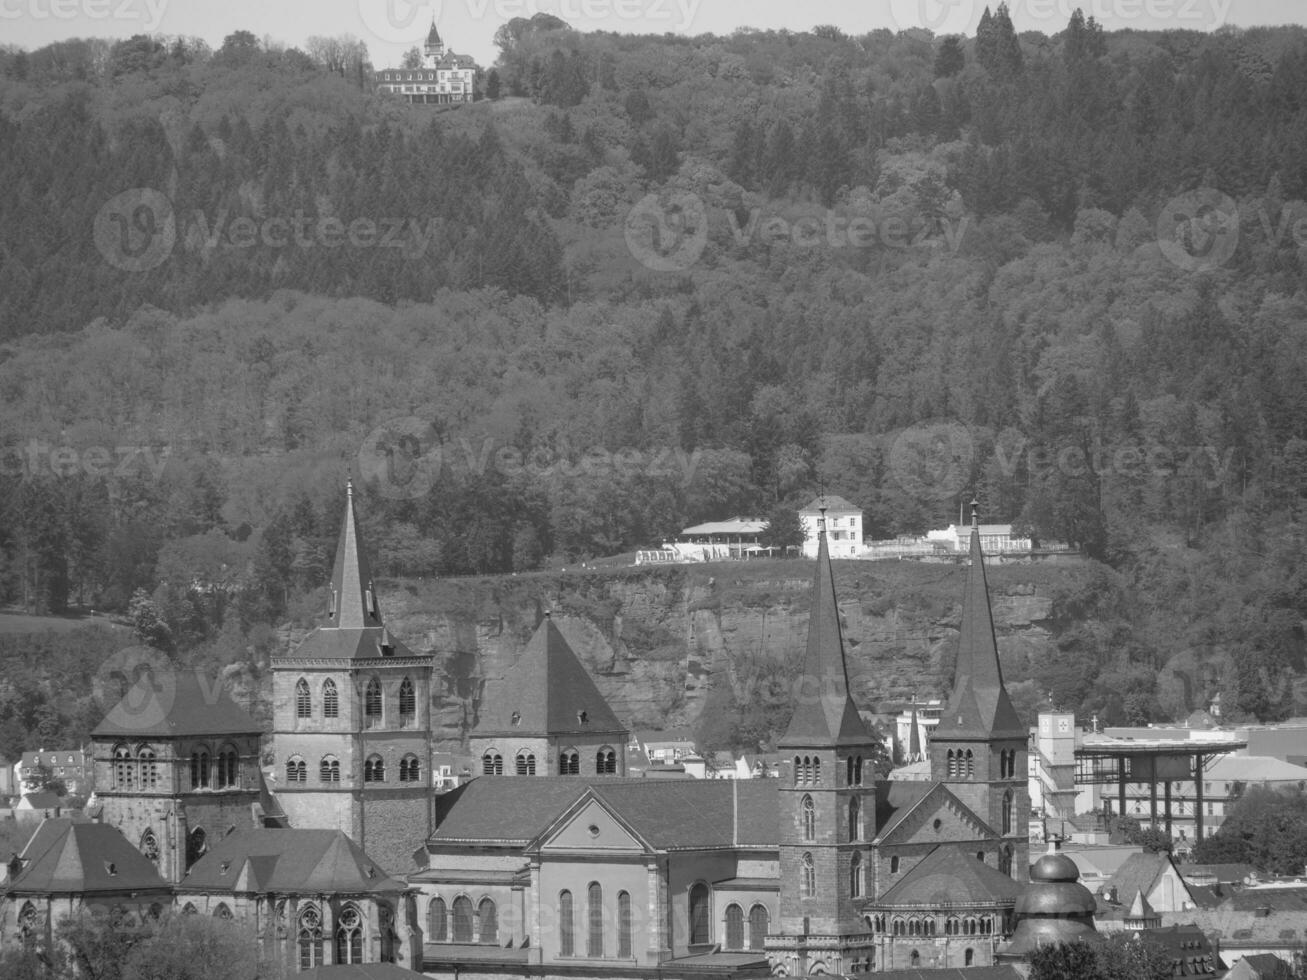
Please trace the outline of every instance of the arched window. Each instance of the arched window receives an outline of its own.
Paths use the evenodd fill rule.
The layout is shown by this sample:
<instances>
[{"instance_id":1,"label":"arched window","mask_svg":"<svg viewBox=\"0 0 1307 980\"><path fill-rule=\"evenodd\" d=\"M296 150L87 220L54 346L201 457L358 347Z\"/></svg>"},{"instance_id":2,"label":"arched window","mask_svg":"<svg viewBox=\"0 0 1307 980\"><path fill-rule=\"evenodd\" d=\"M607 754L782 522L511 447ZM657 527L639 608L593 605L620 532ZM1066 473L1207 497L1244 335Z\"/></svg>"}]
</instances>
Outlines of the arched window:
<instances>
[{"instance_id":1,"label":"arched window","mask_svg":"<svg viewBox=\"0 0 1307 980\"><path fill-rule=\"evenodd\" d=\"M326 679L322 685L323 703L323 713L325 718L337 718L339 714L339 698L336 685L332 679Z\"/></svg>"},{"instance_id":2,"label":"arched window","mask_svg":"<svg viewBox=\"0 0 1307 980\"><path fill-rule=\"evenodd\" d=\"M863 758L860 756L856 756L854 766L854 777L853 784L860 786L863 784Z\"/></svg>"},{"instance_id":3,"label":"arched window","mask_svg":"<svg viewBox=\"0 0 1307 980\"><path fill-rule=\"evenodd\" d=\"M193 904L189 902L186 902L182 910L182 915L194 915L198 914L197 910Z\"/></svg>"},{"instance_id":4,"label":"arched window","mask_svg":"<svg viewBox=\"0 0 1307 980\"><path fill-rule=\"evenodd\" d=\"M587 918L588 922L587 937L587 956L594 958L602 957L604 953L604 921L602 899L602 888L598 882L591 882L587 889Z\"/></svg>"},{"instance_id":5,"label":"arched window","mask_svg":"<svg viewBox=\"0 0 1307 980\"><path fill-rule=\"evenodd\" d=\"M968 749L965 755L965 776L969 779L974 777L974 758L972 750Z\"/></svg>"},{"instance_id":6,"label":"arched window","mask_svg":"<svg viewBox=\"0 0 1307 980\"><path fill-rule=\"evenodd\" d=\"M385 782L385 766L384 761L380 755L374 754L365 759L364 770L364 783Z\"/></svg>"},{"instance_id":7,"label":"arched window","mask_svg":"<svg viewBox=\"0 0 1307 980\"><path fill-rule=\"evenodd\" d=\"M203 828L197 827L192 831L187 839L187 869L207 852L207 837Z\"/></svg>"},{"instance_id":8,"label":"arched window","mask_svg":"<svg viewBox=\"0 0 1307 980\"><path fill-rule=\"evenodd\" d=\"M140 746L137 751L137 759L139 767L141 789L153 789L157 787L158 781L158 770L155 750L149 746Z\"/></svg>"},{"instance_id":9,"label":"arched window","mask_svg":"<svg viewBox=\"0 0 1307 980\"><path fill-rule=\"evenodd\" d=\"M304 783L307 779L307 769L306 764L301 756L295 755L287 759L286 766L286 777L288 783Z\"/></svg>"},{"instance_id":10,"label":"arched window","mask_svg":"<svg viewBox=\"0 0 1307 980\"><path fill-rule=\"evenodd\" d=\"M323 965L323 917L316 906L308 906L299 913L299 968L306 971Z\"/></svg>"},{"instance_id":11,"label":"arched window","mask_svg":"<svg viewBox=\"0 0 1307 980\"><path fill-rule=\"evenodd\" d=\"M427 931L428 941L442 943L448 941L448 925L447 908L444 899L438 896L431 901L428 912L428 927Z\"/></svg>"},{"instance_id":12,"label":"arched window","mask_svg":"<svg viewBox=\"0 0 1307 980\"><path fill-rule=\"evenodd\" d=\"M380 724L382 716L382 694L380 681L374 676L368 682L365 689L364 703L365 725L370 728Z\"/></svg>"},{"instance_id":13,"label":"arched window","mask_svg":"<svg viewBox=\"0 0 1307 980\"><path fill-rule=\"evenodd\" d=\"M596 773L600 775L611 774L616 774L617 770L616 759L616 755L613 749L605 746L598 751L596 757Z\"/></svg>"},{"instance_id":14,"label":"arched window","mask_svg":"<svg viewBox=\"0 0 1307 980\"><path fill-rule=\"evenodd\" d=\"M535 758L533 753L520 752L516 758L516 774L520 776L535 775Z\"/></svg>"},{"instance_id":15,"label":"arched window","mask_svg":"<svg viewBox=\"0 0 1307 980\"><path fill-rule=\"evenodd\" d=\"M949 749L947 753L947 775L951 778L959 776L958 769L958 759L953 749Z\"/></svg>"},{"instance_id":16,"label":"arched window","mask_svg":"<svg viewBox=\"0 0 1307 980\"><path fill-rule=\"evenodd\" d=\"M701 882L691 887L689 894L689 945L702 945L710 942L710 893L707 885Z\"/></svg>"},{"instance_id":17,"label":"arched window","mask_svg":"<svg viewBox=\"0 0 1307 980\"><path fill-rule=\"evenodd\" d=\"M310 718L312 714L312 702L310 688L306 679L300 678L295 685L296 713L296 718Z\"/></svg>"},{"instance_id":18,"label":"arched window","mask_svg":"<svg viewBox=\"0 0 1307 980\"><path fill-rule=\"evenodd\" d=\"M501 754L494 752L487 752L483 757L483 775L503 775L503 760Z\"/></svg>"},{"instance_id":19,"label":"arched window","mask_svg":"<svg viewBox=\"0 0 1307 980\"><path fill-rule=\"evenodd\" d=\"M560 755L559 769L560 775L580 775L579 758L579 753L574 749L565 749Z\"/></svg>"},{"instance_id":20,"label":"arched window","mask_svg":"<svg viewBox=\"0 0 1307 980\"><path fill-rule=\"evenodd\" d=\"M860 817L860 802L858 796L852 796L849 801L848 808L849 838L853 841L859 840L861 836Z\"/></svg>"},{"instance_id":21,"label":"arched window","mask_svg":"<svg viewBox=\"0 0 1307 980\"><path fill-rule=\"evenodd\" d=\"M407 727L414 724L416 712L416 702L414 686L409 678L405 677L401 682L399 690L399 722L402 727Z\"/></svg>"},{"instance_id":22,"label":"arched window","mask_svg":"<svg viewBox=\"0 0 1307 980\"><path fill-rule=\"evenodd\" d=\"M498 941L497 922L497 909L494 901L487 897L483 899L478 906L479 942L484 944L497 945Z\"/></svg>"},{"instance_id":23,"label":"arched window","mask_svg":"<svg viewBox=\"0 0 1307 980\"><path fill-rule=\"evenodd\" d=\"M159 849L156 836L151 828L147 828L143 834L141 839L140 848L141 853L148 859L153 862L157 862L159 857Z\"/></svg>"},{"instance_id":24,"label":"arched window","mask_svg":"<svg viewBox=\"0 0 1307 980\"><path fill-rule=\"evenodd\" d=\"M470 898L461 895L453 902L453 943L473 943L473 910Z\"/></svg>"},{"instance_id":25,"label":"arched window","mask_svg":"<svg viewBox=\"0 0 1307 980\"><path fill-rule=\"evenodd\" d=\"M377 905L380 945L380 963L395 963L397 959L396 954L396 949L398 938L395 928L395 916L394 911L388 903L378 901Z\"/></svg>"},{"instance_id":26,"label":"arched window","mask_svg":"<svg viewBox=\"0 0 1307 980\"><path fill-rule=\"evenodd\" d=\"M132 789L134 784L133 773L133 766L129 748L125 745L119 745L114 750L114 786L118 789Z\"/></svg>"},{"instance_id":27,"label":"arched window","mask_svg":"<svg viewBox=\"0 0 1307 980\"><path fill-rule=\"evenodd\" d=\"M1004 793L1002 800L1002 834L1007 835L1013 833L1013 795L1010 789Z\"/></svg>"},{"instance_id":28,"label":"arched window","mask_svg":"<svg viewBox=\"0 0 1307 980\"><path fill-rule=\"evenodd\" d=\"M974 951L971 947L964 950L964 966L969 967L974 964Z\"/></svg>"},{"instance_id":29,"label":"arched window","mask_svg":"<svg viewBox=\"0 0 1307 980\"><path fill-rule=\"evenodd\" d=\"M618 947L617 954L619 958L628 959L633 958L633 927L631 899L629 892L621 891L617 895L618 909Z\"/></svg>"},{"instance_id":30,"label":"arched window","mask_svg":"<svg viewBox=\"0 0 1307 980\"><path fill-rule=\"evenodd\" d=\"M846 785L850 786L854 785L854 758L851 756L846 759Z\"/></svg>"},{"instance_id":31,"label":"arched window","mask_svg":"<svg viewBox=\"0 0 1307 980\"><path fill-rule=\"evenodd\" d=\"M339 783L341 778L340 764L338 759L335 756L329 755L323 757L320 764L320 780L324 783Z\"/></svg>"},{"instance_id":32,"label":"arched window","mask_svg":"<svg viewBox=\"0 0 1307 980\"><path fill-rule=\"evenodd\" d=\"M850 892L850 896L856 898L861 896L862 888L862 863L860 853L854 852L850 860L849 878Z\"/></svg>"},{"instance_id":33,"label":"arched window","mask_svg":"<svg viewBox=\"0 0 1307 980\"><path fill-rule=\"evenodd\" d=\"M191 785L193 789L204 789L210 787L210 757L206 748L200 748L192 751L191 762Z\"/></svg>"},{"instance_id":34,"label":"arched window","mask_svg":"<svg viewBox=\"0 0 1307 980\"><path fill-rule=\"evenodd\" d=\"M399 777L401 783L408 782L419 782L421 778L420 767L420 762L416 755L410 753L400 760Z\"/></svg>"},{"instance_id":35,"label":"arched window","mask_svg":"<svg viewBox=\"0 0 1307 980\"><path fill-rule=\"evenodd\" d=\"M224 920L231 920L233 916L229 907L224 902L219 902L214 911L213 917Z\"/></svg>"},{"instance_id":36,"label":"arched window","mask_svg":"<svg viewBox=\"0 0 1307 980\"><path fill-rule=\"evenodd\" d=\"M348 904L342 910L338 918L336 933L336 954L335 963L345 965L363 963L363 921L358 909L352 904Z\"/></svg>"},{"instance_id":37,"label":"arched window","mask_svg":"<svg viewBox=\"0 0 1307 980\"><path fill-rule=\"evenodd\" d=\"M811 898L815 896L816 889L815 880L815 868L811 852L802 854L800 865L801 877L801 898Z\"/></svg>"},{"instance_id":38,"label":"arched window","mask_svg":"<svg viewBox=\"0 0 1307 980\"><path fill-rule=\"evenodd\" d=\"M20 940L24 945L34 944L39 940L41 931L41 922L39 914L31 901L25 901L21 909L18 918L18 932Z\"/></svg>"},{"instance_id":39,"label":"arched window","mask_svg":"<svg viewBox=\"0 0 1307 980\"><path fill-rule=\"evenodd\" d=\"M919 952L915 949L910 952L909 963L910 967L916 968L920 966L921 958Z\"/></svg>"},{"instance_id":40,"label":"arched window","mask_svg":"<svg viewBox=\"0 0 1307 980\"><path fill-rule=\"evenodd\" d=\"M795 756L793 769L794 773L794 784L798 785L806 781L806 775L802 759L799 756Z\"/></svg>"},{"instance_id":41,"label":"arched window","mask_svg":"<svg viewBox=\"0 0 1307 980\"><path fill-rule=\"evenodd\" d=\"M571 956L575 955L574 935L573 897L569 890L563 890L559 896L559 920L560 956Z\"/></svg>"},{"instance_id":42,"label":"arched window","mask_svg":"<svg viewBox=\"0 0 1307 980\"><path fill-rule=\"evenodd\" d=\"M217 757L217 785L219 789L234 787L238 785L239 767L239 756L237 750L232 745L225 745L220 750Z\"/></svg>"},{"instance_id":43,"label":"arched window","mask_svg":"<svg viewBox=\"0 0 1307 980\"><path fill-rule=\"evenodd\" d=\"M899 872L900 861L899 857L896 855L891 857L890 862L890 873L895 874Z\"/></svg>"},{"instance_id":44,"label":"arched window","mask_svg":"<svg viewBox=\"0 0 1307 980\"><path fill-rule=\"evenodd\" d=\"M811 796L805 794L801 800L801 816L804 840L809 841L815 840L815 805Z\"/></svg>"},{"instance_id":45,"label":"arched window","mask_svg":"<svg viewBox=\"0 0 1307 980\"><path fill-rule=\"evenodd\" d=\"M1000 872L1010 875L1012 870L1012 863L1013 849L1010 844L1004 846L1000 852L999 867Z\"/></svg>"},{"instance_id":46,"label":"arched window","mask_svg":"<svg viewBox=\"0 0 1307 980\"><path fill-rule=\"evenodd\" d=\"M814 757L812 761L812 781L814 785L819 784L821 780L821 762L819 757Z\"/></svg>"},{"instance_id":47,"label":"arched window","mask_svg":"<svg viewBox=\"0 0 1307 980\"><path fill-rule=\"evenodd\" d=\"M742 908L737 904L733 903L727 906L725 917L725 949L730 950L742 950L744 946L744 917Z\"/></svg>"},{"instance_id":48,"label":"arched window","mask_svg":"<svg viewBox=\"0 0 1307 980\"><path fill-rule=\"evenodd\" d=\"M761 904L756 904L750 909L749 920L749 950L754 951L764 950L764 940L769 931L769 914L767 908Z\"/></svg>"}]
</instances>

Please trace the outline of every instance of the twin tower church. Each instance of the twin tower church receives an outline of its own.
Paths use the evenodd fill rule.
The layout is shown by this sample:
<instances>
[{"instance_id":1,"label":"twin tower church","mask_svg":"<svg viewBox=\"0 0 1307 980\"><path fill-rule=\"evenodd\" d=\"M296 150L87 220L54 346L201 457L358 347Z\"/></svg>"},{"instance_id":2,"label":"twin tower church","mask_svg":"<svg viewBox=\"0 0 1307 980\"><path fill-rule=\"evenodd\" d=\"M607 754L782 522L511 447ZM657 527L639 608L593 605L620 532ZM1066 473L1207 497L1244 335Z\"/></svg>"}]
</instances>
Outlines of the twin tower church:
<instances>
[{"instance_id":1,"label":"twin tower church","mask_svg":"<svg viewBox=\"0 0 1307 980\"><path fill-rule=\"evenodd\" d=\"M778 746L786 758L780 779L710 780L626 777L627 728L609 707L555 622L546 615L504 677L488 679L469 740L480 772L455 790L437 795L431 785L432 654L416 654L388 631L359 536L352 491L347 498L324 620L296 649L274 660L273 779L264 778L260 727L225 693L184 672L159 718L132 711L130 694L93 733L102 822L118 830L152 869L173 906L249 920L298 970L337 963L391 961L434 976L697 976L788 976L989 965L1013 928L1012 910L1028 871L1027 733L1007 696L999 665L979 537L973 526L952 695L930 745L931 780L899 782L880 779L870 766L878 747L850 694L836 583L823 533L816 562L808 634L792 719Z\"/></svg>"}]
</instances>

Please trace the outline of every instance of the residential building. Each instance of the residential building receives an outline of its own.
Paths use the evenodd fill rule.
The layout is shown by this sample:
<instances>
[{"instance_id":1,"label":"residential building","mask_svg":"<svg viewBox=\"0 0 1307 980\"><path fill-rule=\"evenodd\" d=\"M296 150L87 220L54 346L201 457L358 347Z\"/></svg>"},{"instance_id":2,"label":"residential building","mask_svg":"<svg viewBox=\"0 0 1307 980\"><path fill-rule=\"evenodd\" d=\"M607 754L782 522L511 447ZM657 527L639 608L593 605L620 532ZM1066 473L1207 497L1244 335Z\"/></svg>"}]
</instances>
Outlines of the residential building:
<instances>
[{"instance_id":1,"label":"residential building","mask_svg":"<svg viewBox=\"0 0 1307 980\"><path fill-rule=\"evenodd\" d=\"M411 104L436 105L469 103L478 98L477 84L479 69L471 55L458 55L447 48L433 22L424 46L421 64L410 68L391 68L379 70L374 74L378 92L398 96Z\"/></svg>"},{"instance_id":2,"label":"residential building","mask_svg":"<svg viewBox=\"0 0 1307 980\"><path fill-rule=\"evenodd\" d=\"M825 526L829 552L832 558L859 558L863 550L863 511L837 495L823 495L816 498L799 512L799 518L804 531L803 553L805 557L816 558L819 548L819 531L822 525L822 515L825 514Z\"/></svg>"},{"instance_id":3,"label":"residential building","mask_svg":"<svg viewBox=\"0 0 1307 980\"><path fill-rule=\"evenodd\" d=\"M44 748L23 752L17 765L17 775L24 791L39 790L52 780L59 780L64 784L67 796L88 796L93 787L90 777L92 769L88 755L82 747L48 750Z\"/></svg>"}]
</instances>

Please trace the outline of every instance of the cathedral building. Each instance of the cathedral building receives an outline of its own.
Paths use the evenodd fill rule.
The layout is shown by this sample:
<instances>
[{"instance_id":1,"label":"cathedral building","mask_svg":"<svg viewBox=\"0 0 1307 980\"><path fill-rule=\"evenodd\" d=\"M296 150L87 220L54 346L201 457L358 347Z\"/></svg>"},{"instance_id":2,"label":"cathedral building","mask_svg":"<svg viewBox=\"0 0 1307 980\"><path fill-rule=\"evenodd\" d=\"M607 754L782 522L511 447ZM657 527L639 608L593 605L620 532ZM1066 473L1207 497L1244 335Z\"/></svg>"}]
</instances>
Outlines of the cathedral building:
<instances>
[{"instance_id":1,"label":"cathedral building","mask_svg":"<svg viewBox=\"0 0 1307 980\"><path fill-rule=\"evenodd\" d=\"M431 784L430 721L432 656L413 653L386 628L367 559L359 540L352 485L348 486L326 612L319 626L292 651L273 660L273 748L278 779L276 795L291 827L340 829L390 872L399 873L411 867L411 853L430 829Z\"/></svg>"}]
</instances>

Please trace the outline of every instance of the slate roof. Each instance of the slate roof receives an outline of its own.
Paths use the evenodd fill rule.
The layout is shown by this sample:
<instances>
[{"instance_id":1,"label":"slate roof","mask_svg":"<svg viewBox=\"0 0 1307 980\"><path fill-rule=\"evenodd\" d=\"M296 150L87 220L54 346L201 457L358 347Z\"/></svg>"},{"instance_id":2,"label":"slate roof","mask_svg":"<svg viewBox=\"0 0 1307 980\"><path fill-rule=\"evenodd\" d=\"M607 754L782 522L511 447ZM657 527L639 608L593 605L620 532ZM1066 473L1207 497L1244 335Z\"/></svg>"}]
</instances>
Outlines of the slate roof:
<instances>
[{"instance_id":1,"label":"slate roof","mask_svg":"<svg viewBox=\"0 0 1307 980\"><path fill-rule=\"evenodd\" d=\"M529 641L520 656L498 683L490 682L481 701L481 714L471 734L475 736L535 736L601 733L619 735L622 748L627 740L628 730L617 718L553 620L546 616Z\"/></svg>"},{"instance_id":2,"label":"slate roof","mask_svg":"<svg viewBox=\"0 0 1307 980\"><path fill-rule=\"evenodd\" d=\"M207 735L259 735L263 729L245 710L232 699L221 679L211 677L200 668L178 667L175 671L157 676L145 672L91 733L94 738L175 737Z\"/></svg>"},{"instance_id":3,"label":"slate roof","mask_svg":"<svg viewBox=\"0 0 1307 980\"><path fill-rule=\"evenodd\" d=\"M888 783L888 791L883 798L878 798L877 804L875 840L887 838L934 790L956 799L940 782L912 780ZM976 821L984 825L984 821L958 801Z\"/></svg>"},{"instance_id":4,"label":"slate roof","mask_svg":"<svg viewBox=\"0 0 1307 980\"><path fill-rule=\"evenodd\" d=\"M777 780L618 779L614 778L578 779L574 777L479 777L437 800L443 813L429 841L435 846L442 842L474 842L524 846L539 836L572 805L590 793L615 812L654 848L671 850L710 847L777 847L779 839Z\"/></svg>"},{"instance_id":5,"label":"slate roof","mask_svg":"<svg viewBox=\"0 0 1307 980\"><path fill-rule=\"evenodd\" d=\"M1226 976L1232 980L1263 980L1292 974L1287 971L1288 965L1285 960L1274 954L1252 954L1242 957Z\"/></svg>"},{"instance_id":6,"label":"slate roof","mask_svg":"<svg viewBox=\"0 0 1307 980\"><path fill-rule=\"evenodd\" d=\"M179 891L269 893L345 893L350 894L399 892L406 888L402 883L390 877L342 831L310 829L249 829L231 833L210 845L208 852L194 864L178 886Z\"/></svg>"},{"instance_id":7,"label":"slate roof","mask_svg":"<svg viewBox=\"0 0 1307 980\"><path fill-rule=\"evenodd\" d=\"M878 899L868 904L878 907L928 907L969 906L991 904L1014 905L1023 885L979 859L962 845L941 844L915 865Z\"/></svg>"},{"instance_id":8,"label":"slate roof","mask_svg":"<svg viewBox=\"0 0 1307 980\"><path fill-rule=\"evenodd\" d=\"M824 528L818 531L819 543L811 602L807 642L803 668L795 688L795 707L785 734L777 744L779 749L868 745L872 740L850 696L837 596Z\"/></svg>"},{"instance_id":9,"label":"slate roof","mask_svg":"<svg viewBox=\"0 0 1307 980\"><path fill-rule=\"evenodd\" d=\"M1259 916L1254 910L1236 910L1224 905L1215 909L1194 909L1170 913L1162 913L1163 924L1193 925L1217 942L1221 949L1236 948L1299 948L1307 939L1307 919L1301 912L1293 914L1277 912L1268 916Z\"/></svg>"},{"instance_id":10,"label":"slate roof","mask_svg":"<svg viewBox=\"0 0 1307 980\"><path fill-rule=\"evenodd\" d=\"M24 867L14 878L9 887L12 892L41 894L74 892L93 893L114 893L128 891L167 891L168 887L153 864L125 838L117 828L101 823L76 823L69 818L50 818L42 822L22 852Z\"/></svg>"},{"instance_id":11,"label":"slate roof","mask_svg":"<svg viewBox=\"0 0 1307 980\"><path fill-rule=\"evenodd\" d=\"M1173 866L1170 857L1165 853L1145 851L1131 855L1101 887L1104 891L1111 888L1116 888L1116 904L1128 907L1133 903L1135 896L1141 893L1146 894L1153 889L1165 872ZM1188 885L1181 880L1181 887L1187 890Z\"/></svg>"},{"instance_id":12,"label":"slate roof","mask_svg":"<svg viewBox=\"0 0 1307 980\"><path fill-rule=\"evenodd\" d=\"M283 659L367 659L385 657L415 657L414 653L392 636L385 626L367 555L359 536L354 504L352 483L347 483L345 510L333 563L330 606L319 627L307 636L299 646L285 655Z\"/></svg>"},{"instance_id":13,"label":"slate roof","mask_svg":"<svg viewBox=\"0 0 1307 980\"><path fill-rule=\"evenodd\" d=\"M23 794L20 801L19 806L23 808L30 808L36 810L54 809L62 806L62 801L56 793L48 790L42 790Z\"/></svg>"},{"instance_id":14,"label":"slate roof","mask_svg":"<svg viewBox=\"0 0 1307 980\"><path fill-rule=\"evenodd\" d=\"M1252 865L1244 863L1220 863L1216 864L1185 864L1177 867L1186 880L1203 876L1212 876L1218 883L1227 884L1242 884L1255 870Z\"/></svg>"},{"instance_id":15,"label":"slate roof","mask_svg":"<svg viewBox=\"0 0 1307 980\"><path fill-rule=\"evenodd\" d=\"M964 596L959 635L957 659L952 694L932 737L934 741L949 739L987 739L995 736L1026 739L1029 735L1015 711L1004 686L1000 666L978 528L973 524L970 545L970 564Z\"/></svg>"},{"instance_id":16,"label":"slate roof","mask_svg":"<svg viewBox=\"0 0 1307 980\"><path fill-rule=\"evenodd\" d=\"M837 495L815 497L809 505L798 512L803 515L815 515L820 514L823 508L828 515L862 514L862 509L853 505L845 499Z\"/></svg>"},{"instance_id":17,"label":"slate roof","mask_svg":"<svg viewBox=\"0 0 1307 980\"><path fill-rule=\"evenodd\" d=\"M1269 908L1278 912L1307 912L1307 887L1297 887L1269 888L1263 887L1242 889L1234 892L1230 899L1229 906L1240 911L1251 911L1261 908Z\"/></svg>"}]
</instances>

